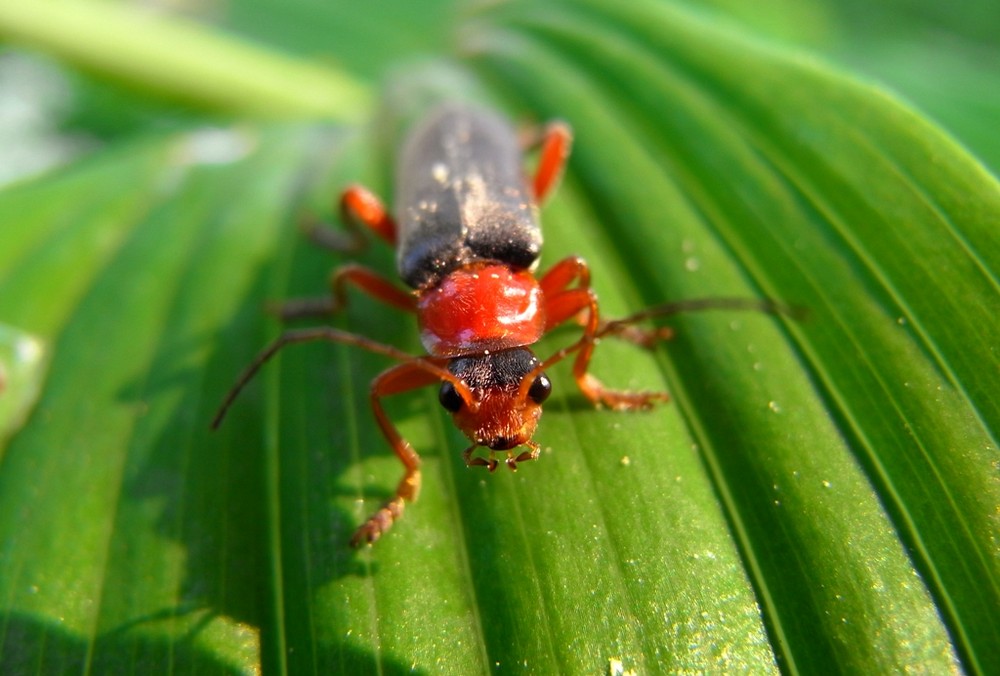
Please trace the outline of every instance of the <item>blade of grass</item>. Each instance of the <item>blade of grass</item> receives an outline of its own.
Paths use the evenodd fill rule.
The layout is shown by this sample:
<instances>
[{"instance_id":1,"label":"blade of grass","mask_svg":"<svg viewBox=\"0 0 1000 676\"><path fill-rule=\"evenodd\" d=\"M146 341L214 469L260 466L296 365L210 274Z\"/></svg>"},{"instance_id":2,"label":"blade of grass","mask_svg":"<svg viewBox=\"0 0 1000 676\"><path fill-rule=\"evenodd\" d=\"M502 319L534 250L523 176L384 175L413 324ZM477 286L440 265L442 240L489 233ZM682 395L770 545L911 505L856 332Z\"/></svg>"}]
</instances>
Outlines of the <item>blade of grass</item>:
<instances>
[{"instance_id":1,"label":"blade of grass","mask_svg":"<svg viewBox=\"0 0 1000 676\"><path fill-rule=\"evenodd\" d=\"M287 57L280 53L263 49L176 17L169 17L126 3L112 3L89 0L65 0L58 3L6 0L0 7L0 36L10 41L38 48L134 87L215 111L269 118L307 117L357 121L369 107L368 90L345 72Z\"/></svg>"}]
</instances>

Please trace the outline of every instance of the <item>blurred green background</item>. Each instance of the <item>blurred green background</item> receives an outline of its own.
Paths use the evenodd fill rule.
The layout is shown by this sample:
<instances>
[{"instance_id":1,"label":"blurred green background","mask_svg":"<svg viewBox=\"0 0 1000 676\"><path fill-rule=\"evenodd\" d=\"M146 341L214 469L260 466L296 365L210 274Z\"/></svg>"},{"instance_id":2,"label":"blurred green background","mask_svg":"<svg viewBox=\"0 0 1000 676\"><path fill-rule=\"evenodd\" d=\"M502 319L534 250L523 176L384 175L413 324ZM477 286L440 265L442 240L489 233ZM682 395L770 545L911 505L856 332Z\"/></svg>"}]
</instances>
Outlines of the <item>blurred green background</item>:
<instances>
[{"instance_id":1,"label":"blurred green background","mask_svg":"<svg viewBox=\"0 0 1000 676\"><path fill-rule=\"evenodd\" d=\"M685 0L681 3L715 15L717 21L740 23L763 40L805 49L883 86L910 102L951 132L995 172L1000 163L1000 143L994 123L1000 116L1000 88L997 84L999 9L991 0L971 0L956 6L918 0L891 0L883 3L773 0L751 5L742 2ZM455 55L461 43L460 18L475 3L435 0L418 3L384 0L368 7L346 2L275 2L240 0L232 2L173 2L136 4L143 12L181 17L212 26L237 37L343 71L374 86L394 64L423 55ZM0 112L3 116L0 131L6 180L92 147L93 139L105 141L146 130L169 128L202 111L165 106L169 94L156 85L139 92L133 79L124 89L104 73L92 77L71 66L66 68L33 50L19 48L18 41L30 44L39 38L30 35L8 41L0 70ZM13 1L6 12L17 12L19 5L35 4Z\"/></svg>"}]
</instances>

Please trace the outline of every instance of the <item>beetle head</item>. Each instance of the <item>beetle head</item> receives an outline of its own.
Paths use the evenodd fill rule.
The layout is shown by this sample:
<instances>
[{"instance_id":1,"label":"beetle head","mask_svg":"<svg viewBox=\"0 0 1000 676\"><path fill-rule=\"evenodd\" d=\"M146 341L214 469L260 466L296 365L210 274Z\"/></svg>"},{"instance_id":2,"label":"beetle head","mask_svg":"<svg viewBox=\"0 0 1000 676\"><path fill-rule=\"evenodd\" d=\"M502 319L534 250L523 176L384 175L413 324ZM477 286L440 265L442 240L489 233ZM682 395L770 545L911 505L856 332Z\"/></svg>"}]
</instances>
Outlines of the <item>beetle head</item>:
<instances>
[{"instance_id":1,"label":"beetle head","mask_svg":"<svg viewBox=\"0 0 1000 676\"><path fill-rule=\"evenodd\" d=\"M516 470L516 462L538 457L538 446L531 440L542 411L541 405L551 392L551 384L547 376L538 369L540 362L529 348L513 348L479 355L457 357L449 360L448 370L468 386L478 405L470 408L450 382L443 382L440 392L440 400L443 406L452 413L455 424L474 444L465 452L466 461L471 465L486 465L492 472L497 466L492 451L508 451L507 465ZM471 457L472 451L480 445L491 449L489 461ZM515 457L511 451L523 444L532 449Z\"/></svg>"}]
</instances>

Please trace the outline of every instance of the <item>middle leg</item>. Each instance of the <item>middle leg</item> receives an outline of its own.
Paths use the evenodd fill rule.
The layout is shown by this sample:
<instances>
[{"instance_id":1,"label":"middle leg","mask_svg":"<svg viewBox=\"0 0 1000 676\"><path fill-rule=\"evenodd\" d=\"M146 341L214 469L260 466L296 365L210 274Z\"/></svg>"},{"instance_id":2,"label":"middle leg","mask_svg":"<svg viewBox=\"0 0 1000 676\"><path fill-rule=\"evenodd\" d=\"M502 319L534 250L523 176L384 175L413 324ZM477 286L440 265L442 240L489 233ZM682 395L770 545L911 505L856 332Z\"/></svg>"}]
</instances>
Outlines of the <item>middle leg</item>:
<instances>
[{"instance_id":1,"label":"middle leg","mask_svg":"<svg viewBox=\"0 0 1000 676\"><path fill-rule=\"evenodd\" d=\"M368 295L395 308L414 313L416 309L416 297L401 289L382 275L362 265L350 263L342 266L334 271L329 282L331 292L329 296L313 298L304 298L288 300L279 305L276 312L284 321L305 317L330 315L338 311L347 304L346 287L351 284Z\"/></svg>"},{"instance_id":2,"label":"middle leg","mask_svg":"<svg viewBox=\"0 0 1000 676\"><path fill-rule=\"evenodd\" d=\"M546 327L547 331L575 317L584 326L584 333L578 344L578 349L573 368L574 377L581 392L592 402L621 410L650 408L656 401L665 401L670 397L664 392L633 392L609 388L588 371L594 349L601 335L607 333L628 339L632 338L627 331L607 330L607 325L601 321L596 293L591 289L589 268L583 258L573 257L559 262L543 276L540 282L545 295ZM641 340L635 340L640 345L646 344ZM576 283L575 287L567 288Z\"/></svg>"}]
</instances>

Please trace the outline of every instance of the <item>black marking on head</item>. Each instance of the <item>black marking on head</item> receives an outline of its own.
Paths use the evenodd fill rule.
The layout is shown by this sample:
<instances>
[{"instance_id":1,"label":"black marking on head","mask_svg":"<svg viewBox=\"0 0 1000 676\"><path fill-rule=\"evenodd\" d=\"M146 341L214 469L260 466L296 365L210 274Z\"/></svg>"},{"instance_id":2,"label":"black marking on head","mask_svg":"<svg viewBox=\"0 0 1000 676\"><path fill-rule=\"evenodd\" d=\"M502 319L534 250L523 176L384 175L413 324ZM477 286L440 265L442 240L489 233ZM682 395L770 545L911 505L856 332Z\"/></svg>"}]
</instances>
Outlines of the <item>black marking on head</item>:
<instances>
[{"instance_id":1,"label":"black marking on head","mask_svg":"<svg viewBox=\"0 0 1000 676\"><path fill-rule=\"evenodd\" d=\"M518 388L525 376L541 363L530 349L521 347L477 355L458 357L451 360L448 365L449 371L465 382L474 393L487 390L498 389L510 390Z\"/></svg>"}]
</instances>

